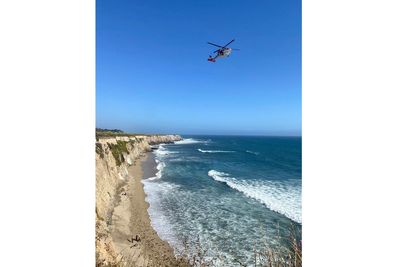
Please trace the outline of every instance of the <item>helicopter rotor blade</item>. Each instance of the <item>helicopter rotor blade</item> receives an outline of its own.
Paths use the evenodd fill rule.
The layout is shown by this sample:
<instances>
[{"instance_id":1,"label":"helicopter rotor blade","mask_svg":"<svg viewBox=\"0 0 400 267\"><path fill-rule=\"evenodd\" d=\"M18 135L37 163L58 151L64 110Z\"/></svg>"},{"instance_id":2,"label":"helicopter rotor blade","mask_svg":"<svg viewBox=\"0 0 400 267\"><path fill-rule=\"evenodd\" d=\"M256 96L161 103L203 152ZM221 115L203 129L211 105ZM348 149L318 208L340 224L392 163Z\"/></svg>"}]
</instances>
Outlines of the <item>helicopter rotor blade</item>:
<instances>
[{"instance_id":1,"label":"helicopter rotor blade","mask_svg":"<svg viewBox=\"0 0 400 267\"><path fill-rule=\"evenodd\" d=\"M222 48L222 46L208 42L207 41L208 44Z\"/></svg>"},{"instance_id":2,"label":"helicopter rotor blade","mask_svg":"<svg viewBox=\"0 0 400 267\"><path fill-rule=\"evenodd\" d=\"M220 49L216 49L218 50L213 51L213 53L217 53Z\"/></svg>"},{"instance_id":3,"label":"helicopter rotor blade","mask_svg":"<svg viewBox=\"0 0 400 267\"><path fill-rule=\"evenodd\" d=\"M236 40L234 39L232 40L227 44L224 46L222 47L224 48L228 46L230 44Z\"/></svg>"}]
</instances>

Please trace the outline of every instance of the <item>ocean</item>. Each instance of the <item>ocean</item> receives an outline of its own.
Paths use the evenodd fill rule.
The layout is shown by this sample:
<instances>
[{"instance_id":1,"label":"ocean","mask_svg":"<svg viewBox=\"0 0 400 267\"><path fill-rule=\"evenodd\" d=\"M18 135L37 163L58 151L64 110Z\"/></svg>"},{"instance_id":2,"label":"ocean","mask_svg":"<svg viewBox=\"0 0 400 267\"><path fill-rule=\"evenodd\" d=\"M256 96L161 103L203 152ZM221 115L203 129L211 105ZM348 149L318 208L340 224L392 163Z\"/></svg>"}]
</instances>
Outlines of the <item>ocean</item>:
<instances>
[{"instance_id":1,"label":"ocean","mask_svg":"<svg viewBox=\"0 0 400 267\"><path fill-rule=\"evenodd\" d=\"M183 250L185 241L191 244L199 242L210 258L216 258L216 266L235 266L235 258L245 263L250 263L255 250L267 245L279 246L282 239L276 236L285 236L293 226L300 230L302 221L301 184L301 157L301 137L223 136L184 136L184 139L173 144L162 144L150 156L147 164L154 164L144 169L144 189L147 195L146 200L150 204L149 211L152 225L162 239L168 241L178 254Z\"/></svg>"}]
</instances>

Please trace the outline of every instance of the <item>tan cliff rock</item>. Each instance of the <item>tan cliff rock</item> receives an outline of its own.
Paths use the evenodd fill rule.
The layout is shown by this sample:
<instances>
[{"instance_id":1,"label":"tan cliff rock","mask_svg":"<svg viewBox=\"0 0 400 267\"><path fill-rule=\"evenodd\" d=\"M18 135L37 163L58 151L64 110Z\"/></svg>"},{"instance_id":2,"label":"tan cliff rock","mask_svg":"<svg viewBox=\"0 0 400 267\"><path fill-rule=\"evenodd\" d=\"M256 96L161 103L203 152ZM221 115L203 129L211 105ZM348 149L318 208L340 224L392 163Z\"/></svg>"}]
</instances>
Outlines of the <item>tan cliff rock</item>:
<instances>
[{"instance_id":1,"label":"tan cliff rock","mask_svg":"<svg viewBox=\"0 0 400 267\"><path fill-rule=\"evenodd\" d=\"M128 173L128 168L146 152L151 151L150 145L175 142L183 139L178 135L140 135L134 136L129 135L123 136L98 137L96 141L96 266L101 266L116 265L119 260L117 251L110 232L110 226L112 219L115 206L120 200L120 196L122 187L126 186L128 180L131 178Z\"/></svg>"}]
</instances>

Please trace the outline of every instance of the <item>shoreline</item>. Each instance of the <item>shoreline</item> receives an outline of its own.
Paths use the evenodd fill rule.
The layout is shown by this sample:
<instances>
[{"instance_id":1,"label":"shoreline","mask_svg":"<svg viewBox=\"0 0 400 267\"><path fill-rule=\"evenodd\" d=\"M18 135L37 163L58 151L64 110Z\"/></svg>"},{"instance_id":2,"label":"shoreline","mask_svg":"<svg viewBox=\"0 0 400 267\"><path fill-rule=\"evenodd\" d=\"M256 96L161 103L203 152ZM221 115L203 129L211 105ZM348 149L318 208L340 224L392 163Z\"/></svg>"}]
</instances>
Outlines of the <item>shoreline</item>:
<instances>
[{"instance_id":1,"label":"shoreline","mask_svg":"<svg viewBox=\"0 0 400 267\"><path fill-rule=\"evenodd\" d=\"M96 135L96 189L95 226L96 266L113 266L117 267L128 266L141 266L145 267L156 266L187 266L184 259L176 258L173 250L167 242L160 239L156 232L152 227L148 211L149 205L146 201L146 197L142 180L144 172L143 166L149 154L145 154L152 151L151 145L163 143L171 143L183 139L178 135L116 135L110 134L105 136Z\"/></svg>"},{"instance_id":2,"label":"shoreline","mask_svg":"<svg viewBox=\"0 0 400 267\"><path fill-rule=\"evenodd\" d=\"M143 172L141 181L142 180L146 180L150 178L155 177L157 172L158 172L156 158L153 152L152 151L150 152L146 152L146 155L141 162L142 172Z\"/></svg>"},{"instance_id":3,"label":"shoreline","mask_svg":"<svg viewBox=\"0 0 400 267\"><path fill-rule=\"evenodd\" d=\"M118 197L115 204L110 226L110 234L114 244L118 257L118 261L129 264L133 263L138 266L176 266L179 264L175 257L173 249L166 241L161 240L157 233L151 224L151 220L148 211L149 205L146 201L146 195L144 191L144 186L142 182L143 177L145 171L143 169L144 165L151 166L151 164L148 160L150 155L147 153L135 160L133 164L128 167L128 179L117 189Z\"/></svg>"}]
</instances>

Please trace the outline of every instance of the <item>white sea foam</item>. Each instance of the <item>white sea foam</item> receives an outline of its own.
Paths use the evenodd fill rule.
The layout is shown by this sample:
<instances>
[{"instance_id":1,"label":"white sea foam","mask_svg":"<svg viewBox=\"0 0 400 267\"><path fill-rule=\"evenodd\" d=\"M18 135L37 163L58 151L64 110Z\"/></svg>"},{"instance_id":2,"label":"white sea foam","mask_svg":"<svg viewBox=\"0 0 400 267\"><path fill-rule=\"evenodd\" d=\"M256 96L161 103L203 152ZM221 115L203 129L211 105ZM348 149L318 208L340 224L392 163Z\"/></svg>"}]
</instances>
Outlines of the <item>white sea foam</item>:
<instances>
[{"instance_id":1,"label":"white sea foam","mask_svg":"<svg viewBox=\"0 0 400 267\"><path fill-rule=\"evenodd\" d=\"M207 140L208 141L203 140L199 140L191 138L187 138L179 141L175 141L174 144L190 144L201 143L205 143L209 141Z\"/></svg>"},{"instance_id":2,"label":"white sea foam","mask_svg":"<svg viewBox=\"0 0 400 267\"><path fill-rule=\"evenodd\" d=\"M166 165L165 162L160 161L157 159L156 160L157 165L156 168L158 170L155 177L153 177L147 178L150 180L160 179L162 176L163 169L164 169Z\"/></svg>"},{"instance_id":3,"label":"white sea foam","mask_svg":"<svg viewBox=\"0 0 400 267\"><path fill-rule=\"evenodd\" d=\"M161 145L159 145L158 149L155 150L154 153L157 157L161 157L171 154L179 153L175 151L170 151L166 149L163 145L162 143Z\"/></svg>"},{"instance_id":4,"label":"white sea foam","mask_svg":"<svg viewBox=\"0 0 400 267\"><path fill-rule=\"evenodd\" d=\"M159 157L162 156L166 155L168 153L163 145L159 145L157 149L155 151L154 149L154 154Z\"/></svg>"},{"instance_id":5,"label":"white sea foam","mask_svg":"<svg viewBox=\"0 0 400 267\"><path fill-rule=\"evenodd\" d=\"M200 152L205 153L232 153L236 151L231 151L215 150L208 150L196 149Z\"/></svg>"},{"instance_id":6,"label":"white sea foam","mask_svg":"<svg viewBox=\"0 0 400 267\"><path fill-rule=\"evenodd\" d=\"M157 232L161 239L166 241L174 248L176 253L184 249L182 238L187 237L190 244L196 244L196 236L200 240L202 247L208 249L209 256L220 259L215 262L215 266L229 266L226 264L234 261L238 255L242 255L241 260L246 263L250 264L252 255L251 250L254 244L247 242L249 240L259 240L260 236L264 236L267 234L273 236L273 231L269 233L264 232L264 228L259 229L260 223L259 218L255 217L251 208L252 204L248 204L240 198L233 198L227 194L223 194L216 197L210 197L205 194L190 190L186 190L184 186L180 186L174 183L161 180L151 180L147 179L142 181L144 185L144 189L146 193L146 200L150 205L148 210L151 220L151 224ZM223 182L234 188L235 184L243 182L230 176L230 174L214 170L210 170L209 175L219 182ZM195 255L196 251L188 250L189 255ZM242 211L240 213L232 212L238 208ZM257 204L257 210L263 210ZM257 187L253 184L253 191ZM246 237L244 241L241 237ZM230 266L236 266L232 263Z\"/></svg>"},{"instance_id":7,"label":"white sea foam","mask_svg":"<svg viewBox=\"0 0 400 267\"><path fill-rule=\"evenodd\" d=\"M158 178L161 178L163 169L164 169L166 165L165 162L158 162L157 167L156 167L158 171L156 174L157 179Z\"/></svg>"},{"instance_id":8,"label":"white sea foam","mask_svg":"<svg viewBox=\"0 0 400 267\"><path fill-rule=\"evenodd\" d=\"M157 170L156 175L153 177L148 178L148 180L152 180L159 179L162 177L163 171L166 165L166 164L163 159L164 157L164 156L175 153L179 153L178 152L172 151L167 150L163 145L162 143L161 145L159 145L158 149L154 151L155 157L156 155L155 160L157 164L156 168Z\"/></svg>"},{"instance_id":9,"label":"white sea foam","mask_svg":"<svg viewBox=\"0 0 400 267\"><path fill-rule=\"evenodd\" d=\"M164 214L162 206L163 204L163 200L166 195L168 196L180 187L178 185L166 182L154 182L149 179L141 180L144 186L144 190L146 194L146 200L150 205L148 209L148 212L151 219L151 223L152 227L156 230L161 239L169 242L176 246L179 243L176 238L172 230L172 226L169 221L169 217Z\"/></svg>"},{"instance_id":10,"label":"white sea foam","mask_svg":"<svg viewBox=\"0 0 400 267\"><path fill-rule=\"evenodd\" d=\"M246 150L246 152L252 154L257 155L261 154L259 152L249 151L251 150Z\"/></svg>"},{"instance_id":11,"label":"white sea foam","mask_svg":"<svg viewBox=\"0 0 400 267\"><path fill-rule=\"evenodd\" d=\"M302 221L301 212L301 186L299 185L299 181L294 180L288 181L245 180L239 180L233 177L230 177L228 173L221 172L214 170L210 170L207 174L215 180L226 184L230 187L244 194L248 197L255 199L266 206L270 209L284 215L289 218L299 223Z\"/></svg>"}]
</instances>

